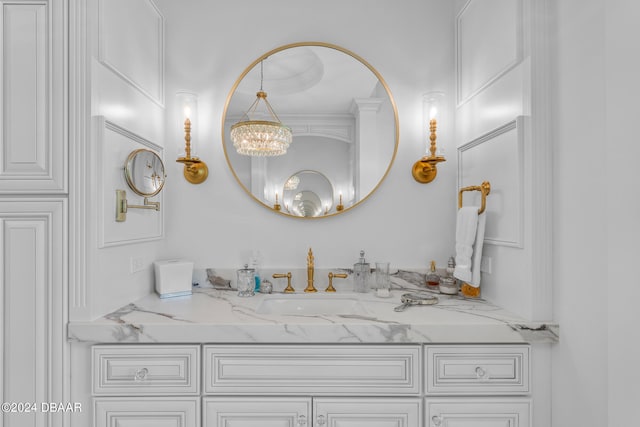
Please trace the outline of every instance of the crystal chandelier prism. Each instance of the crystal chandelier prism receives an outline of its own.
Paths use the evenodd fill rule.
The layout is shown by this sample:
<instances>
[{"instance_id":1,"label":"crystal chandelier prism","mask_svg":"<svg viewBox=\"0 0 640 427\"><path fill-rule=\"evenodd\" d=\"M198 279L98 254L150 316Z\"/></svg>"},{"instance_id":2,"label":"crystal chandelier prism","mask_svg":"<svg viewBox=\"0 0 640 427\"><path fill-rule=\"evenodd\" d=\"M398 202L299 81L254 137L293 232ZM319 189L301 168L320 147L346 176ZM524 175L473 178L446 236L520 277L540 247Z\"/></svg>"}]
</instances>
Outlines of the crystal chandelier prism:
<instances>
[{"instance_id":1,"label":"crystal chandelier prism","mask_svg":"<svg viewBox=\"0 0 640 427\"><path fill-rule=\"evenodd\" d=\"M284 188L286 190L296 190L300 182L300 178L296 175L292 175L285 183Z\"/></svg>"},{"instance_id":2,"label":"crystal chandelier prism","mask_svg":"<svg viewBox=\"0 0 640 427\"><path fill-rule=\"evenodd\" d=\"M230 135L234 146L239 154L251 156L277 156L286 154L288 148L292 141L292 132L290 128L282 124L267 99L267 93L262 90L263 74L263 64L261 61L261 80L260 89L256 95L256 99L244 115L248 120L238 122L231 126ZM251 117L255 116L261 102L265 105L266 111L271 116L271 120L252 120Z\"/></svg>"}]
</instances>

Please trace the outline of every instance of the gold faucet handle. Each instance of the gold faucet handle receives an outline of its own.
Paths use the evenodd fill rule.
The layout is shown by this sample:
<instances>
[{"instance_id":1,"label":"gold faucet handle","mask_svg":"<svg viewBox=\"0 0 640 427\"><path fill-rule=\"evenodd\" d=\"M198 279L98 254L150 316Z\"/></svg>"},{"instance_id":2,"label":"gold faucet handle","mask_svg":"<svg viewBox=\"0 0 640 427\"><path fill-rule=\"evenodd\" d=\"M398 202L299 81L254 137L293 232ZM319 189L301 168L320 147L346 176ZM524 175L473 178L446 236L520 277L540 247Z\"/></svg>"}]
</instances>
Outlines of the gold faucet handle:
<instances>
[{"instance_id":1,"label":"gold faucet handle","mask_svg":"<svg viewBox=\"0 0 640 427\"><path fill-rule=\"evenodd\" d=\"M348 275L344 273L337 273L335 274L331 271L328 275L329 280L329 284L327 288L326 287L325 292L336 292L336 290L333 286L333 278L347 278Z\"/></svg>"},{"instance_id":2,"label":"gold faucet handle","mask_svg":"<svg viewBox=\"0 0 640 427\"><path fill-rule=\"evenodd\" d=\"M292 275L291 272L289 272L285 274L276 273L271 276L275 279L278 278L287 278L287 286L284 290L285 293L294 293L295 291L291 284L291 279Z\"/></svg>"}]
</instances>

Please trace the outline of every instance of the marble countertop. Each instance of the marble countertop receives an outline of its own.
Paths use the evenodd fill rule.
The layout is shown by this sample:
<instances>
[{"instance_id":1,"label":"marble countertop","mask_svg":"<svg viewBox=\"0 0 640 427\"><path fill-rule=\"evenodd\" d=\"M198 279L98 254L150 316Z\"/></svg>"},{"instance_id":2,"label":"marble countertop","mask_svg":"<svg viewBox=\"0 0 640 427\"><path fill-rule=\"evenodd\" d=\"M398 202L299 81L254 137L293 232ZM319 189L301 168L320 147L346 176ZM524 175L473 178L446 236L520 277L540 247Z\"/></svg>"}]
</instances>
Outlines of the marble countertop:
<instances>
[{"instance_id":1,"label":"marble countertop","mask_svg":"<svg viewBox=\"0 0 640 427\"><path fill-rule=\"evenodd\" d=\"M71 341L111 343L515 343L558 342L559 329L557 324L526 321L486 301L455 296L438 295L439 301L436 305L413 306L400 313L393 310L400 304L400 297L409 289L393 289L390 298L378 298L374 293L356 294L347 292L307 294L295 294L294 298L345 298L358 299L364 310L356 313L327 315L302 314L298 315L264 314L259 310L264 299L289 298L285 293L257 294L253 297L239 298L233 290L195 289L191 296L162 299L152 294L94 321L68 323L68 336Z\"/></svg>"}]
</instances>

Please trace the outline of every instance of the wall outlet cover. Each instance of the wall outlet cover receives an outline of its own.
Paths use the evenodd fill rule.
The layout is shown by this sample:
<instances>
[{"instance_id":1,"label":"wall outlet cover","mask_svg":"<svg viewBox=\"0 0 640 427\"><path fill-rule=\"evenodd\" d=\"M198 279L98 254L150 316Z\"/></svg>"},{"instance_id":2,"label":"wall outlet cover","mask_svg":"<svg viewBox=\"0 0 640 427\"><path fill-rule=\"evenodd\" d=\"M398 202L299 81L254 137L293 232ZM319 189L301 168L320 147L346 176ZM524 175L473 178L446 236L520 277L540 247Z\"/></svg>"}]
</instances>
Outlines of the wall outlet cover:
<instances>
[{"instance_id":1,"label":"wall outlet cover","mask_svg":"<svg viewBox=\"0 0 640 427\"><path fill-rule=\"evenodd\" d=\"M486 274L491 274L492 270L492 258L490 257L483 257L485 256L481 257L481 261L480 268L481 272L488 273Z\"/></svg>"}]
</instances>

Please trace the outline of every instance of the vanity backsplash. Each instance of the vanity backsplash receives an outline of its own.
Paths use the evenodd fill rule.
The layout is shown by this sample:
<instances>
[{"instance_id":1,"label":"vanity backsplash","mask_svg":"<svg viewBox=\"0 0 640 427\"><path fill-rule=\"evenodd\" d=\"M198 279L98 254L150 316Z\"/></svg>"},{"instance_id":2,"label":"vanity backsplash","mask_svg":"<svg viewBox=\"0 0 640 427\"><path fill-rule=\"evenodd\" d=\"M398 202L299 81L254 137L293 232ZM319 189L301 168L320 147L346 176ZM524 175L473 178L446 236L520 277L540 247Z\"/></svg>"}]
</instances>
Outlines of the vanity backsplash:
<instances>
[{"instance_id":1,"label":"vanity backsplash","mask_svg":"<svg viewBox=\"0 0 640 427\"><path fill-rule=\"evenodd\" d=\"M193 269L193 286L201 288L236 289L236 269L220 268ZM307 285L308 277L308 272L306 268L287 269L283 268L276 269L268 268L262 268L257 270L262 282L269 281L273 287L273 292L282 292L287 285L287 278L274 279L273 274L284 274L291 272L291 284L297 293L302 293ZM353 292L353 267L337 268L316 268L314 272L314 284L318 292L324 292L329 284L329 273L334 273L333 284L337 292ZM390 271L391 289L405 289L410 290L421 289L426 290L425 279L428 269L394 269ZM369 280L372 289L375 289L375 268L371 268L372 275ZM440 268L436 271L441 277L446 276L445 268ZM334 274L347 274L347 278L336 278Z\"/></svg>"}]
</instances>

